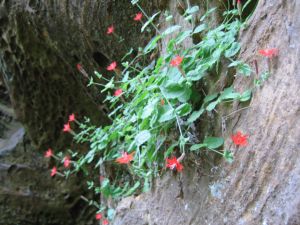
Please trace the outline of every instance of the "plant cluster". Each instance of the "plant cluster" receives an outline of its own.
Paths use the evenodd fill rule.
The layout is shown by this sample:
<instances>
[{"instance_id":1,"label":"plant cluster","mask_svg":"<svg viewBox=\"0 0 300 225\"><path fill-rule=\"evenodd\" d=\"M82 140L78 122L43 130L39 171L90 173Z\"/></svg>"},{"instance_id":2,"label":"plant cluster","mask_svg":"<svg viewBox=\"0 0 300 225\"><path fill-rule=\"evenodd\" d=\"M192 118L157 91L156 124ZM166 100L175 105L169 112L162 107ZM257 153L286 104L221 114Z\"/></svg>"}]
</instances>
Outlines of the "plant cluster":
<instances>
[{"instance_id":1,"label":"plant cluster","mask_svg":"<svg viewBox=\"0 0 300 225\"><path fill-rule=\"evenodd\" d=\"M86 174L92 173L87 168L97 168L96 171L100 171L97 180L88 181L88 188L107 199L111 198L117 200L141 191L148 191L151 186L152 179L160 175L165 167L180 172L184 169L183 164L185 155L190 151L214 151L230 162L234 159L231 151L222 149L224 141L223 137L206 136L202 142L198 143L190 138L191 129L196 120L208 113L217 113L216 107L221 104L235 101L246 102L251 99L252 89L247 90L241 93L235 91L232 85L218 92L207 94L201 97L193 88L195 84L207 85L210 74L217 69L221 59L229 62L228 68L235 68L237 76L250 76L252 72L251 66L235 58L240 49L240 45L237 41L237 35L243 24L237 17L242 9L237 8L224 13L225 18L222 24L212 29L205 20L215 9L210 9L200 19L201 24L186 30L179 25L171 25L165 31L160 31L155 24L157 13L150 17L143 11L137 0L133 0L132 4L136 5L140 10L133 19L142 24L141 32L154 27L156 34L144 48L139 48L138 54L132 57L133 48L120 60L115 60L106 69L116 74L109 79L96 71L89 79L89 85L96 85L102 88L101 92L108 93L105 101L110 107L109 117L112 121L110 125L98 127L91 124L88 118L83 121L77 121L74 114L69 116L69 120L64 126L63 131L71 133L77 143L89 143L89 150L84 153L68 150L67 154L61 153L55 155L51 149L46 152L45 157L53 157L62 162L66 170L62 173L58 172L55 166L51 171L51 176L60 175L66 177L81 170ZM102 224L108 224L108 220L112 220L115 213L114 209L92 200L85 200L98 208L96 219L102 220ZM238 146L246 146L248 136L238 132L231 137L233 142ZM194 14L199 10L198 5L187 9L183 15L188 22L194 20ZM187 39L191 39L200 33L203 39L188 48L183 48L182 43ZM166 47L164 54L152 59L153 52L159 52L159 42L164 42ZM277 52L268 49L262 50L261 54L271 58ZM114 168L113 175L108 176L102 172L107 165ZM118 38L115 28L112 24L107 30L107 35L113 35ZM87 77L88 73L84 70L82 65L78 64L77 69ZM172 15L166 15L166 21L172 21ZM256 85L261 84L264 80L256 79ZM215 74L219 76L218 70Z\"/></svg>"}]
</instances>

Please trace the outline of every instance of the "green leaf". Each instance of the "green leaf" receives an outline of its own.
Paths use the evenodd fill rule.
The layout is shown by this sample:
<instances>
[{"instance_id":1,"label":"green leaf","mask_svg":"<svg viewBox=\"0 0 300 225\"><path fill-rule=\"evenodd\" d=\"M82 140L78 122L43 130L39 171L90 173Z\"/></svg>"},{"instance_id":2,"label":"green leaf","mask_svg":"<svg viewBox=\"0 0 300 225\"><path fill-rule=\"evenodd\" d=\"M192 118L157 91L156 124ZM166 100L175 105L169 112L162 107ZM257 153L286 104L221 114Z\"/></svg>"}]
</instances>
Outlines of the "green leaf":
<instances>
[{"instance_id":1,"label":"green leaf","mask_svg":"<svg viewBox=\"0 0 300 225\"><path fill-rule=\"evenodd\" d=\"M215 108L219 102L218 100L211 102L206 108L207 111L212 111L214 108L215 110Z\"/></svg>"},{"instance_id":2,"label":"green leaf","mask_svg":"<svg viewBox=\"0 0 300 225\"><path fill-rule=\"evenodd\" d=\"M148 141L151 137L151 133L147 130L144 130L140 132L136 135L135 140L136 144L139 146L143 144Z\"/></svg>"},{"instance_id":3,"label":"green leaf","mask_svg":"<svg viewBox=\"0 0 300 225\"><path fill-rule=\"evenodd\" d=\"M138 3L140 1L138 0L131 0L131 4L134 5Z\"/></svg>"},{"instance_id":4,"label":"green leaf","mask_svg":"<svg viewBox=\"0 0 300 225\"><path fill-rule=\"evenodd\" d=\"M201 79L201 78L205 76L204 70L200 70L202 69L201 66L198 66L195 70L191 70L188 72L186 76L193 81L197 81Z\"/></svg>"},{"instance_id":5,"label":"green leaf","mask_svg":"<svg viewBox=\"0 0 300 225\"><path fill-rule=\"evenodd\" d=\"M235 43L232 43L231 47L225 51L225 57L229 58L235 55L239 52L240 48L240 44L237 42L233 42Z\"/></svg>"},{"instance_id":6,"label":"green leaf","mask_svg":"<svg viewBox=\"0 0 300 225\"><path fill-rule=\"evenodd\" d=\"M207 145L203 143L201 144L196 144L191 146L190 150L193 151L199 150L199 149L207 146Z\"/></svg>"},{"instance_id":7,"label":"green leaf","mask_svg":"<svg viewBox=\"0 0 300 225\"><path fill-rule=\"evenodd\" d=\"M235 61L233 62L227 66L230 67L236 67L238 72L246 76L250 76L252 71L251 67L247 64L242 62L243 61Z\"/></svg>"},{"instance_id":8,"label":"green leaf","mask_svg":"<svg viewBox=\"0 0 300 225\"><path fill-rule=\"evenodd\" d=\"M168 27L162 34L162 36L165 36L174 32L180 29L182 27L178 25L173 25L175 26Z\"/></svg>"},{"instance_id":9,"label":"green leaf","mask_svg":"<svg viewBox=\"0 0 300 225\"><path fill-rule=\"evenodd\" d=\"M209 137L205 138L205 139L203 143L204 144L209 148L211 149L215 149L223 145L224 141L224 139L223 138L215 137Z\"/></svg>"},{"instance_id":10,"label":"green leaf","mask_svg":"<svg viewBox=\"0 0 300 225\"><path fill-rule=\"evenodd\" d=\"M227 150L225 150L223 154L223 157L230 163L234 162L233 161L233 153Z\"/></svg>"},{"instance_id":11,"label":"green leaf","mask_svg":"<svg viewBox=\"0 0 300 225\"><path fill-rule=\"evenodd\" d=\"M175 39L172 39L168 42L167 47L167 51L168 53L172 53L175 47Z\"/></svg>"},{"instance_id":12,"label":"green leaf","mask_svg":"<svg viewBox=\"0 0 300 225\"><path fill-rule=\"evenodd\" d=\"M195 34L199 33L203 31L207 28L207 25L206 24L202 24L198 26L194 29L193 33Z\"/></svg>"},{"instance_id":13,"label":"green leaf","mask_svg":"<svg viewBox=\"0 0 300 225\"><path fill-rule=\"evenodd\" d=\"M199 11L199 6L194 6L189 8L188 8L185 13L186 14L193 14Z\"/></svg>"},{"instance_id":14,"label":"green leaf","mask_svg":"<svg viewBox=\"0 0 300 225\"><path fill-rule=\"evenodd\" d=\"M185 103L181 105L176 108L176 112L181 116L184 116L190 113L192 109L192 106L189 104L187 103Z\"/></svg>"},{"instance_id":15,"label":"green leaf","mask_svg":"<svg viewBox=\"0 0 300 225\"><path fill-rule=\"evenodd\" d=\"M187 31L180 32L178 36L176 38L176 44L179 44L187 38L190 37L190 36L192 32L191 30L187 30Z\"/></svg>"},{"instance_id":16,"label":"green leaf","mask_svg":"<svg viewBox=\"0 0 300 225\"><path fill-rule=\"evenodd\" d=\"M192 89L187 86L186 87L185 85L183 94L178 97L178 100L183 103L187 102L190 98L192 93Z\"/></svg>"},{"instance_id":17,"label":"green leaf","mask_svg":"<svg viewBox=\"0 0 300 225\"><path fill-rule=\"evenodd\" d=\"M212 8L205 13L200 19L201 22L210 14L216 10L216 6L215 8Z\"/></svg>"},{"instance_id":18,"label":"green leaf","mask_svg":"<svg viewBox=\"0 0 300 225\"><path fill-rule=\"evenodd\" d=\"M218 95L217 93L213 93L215 94L208 95L204 98L203 103L207 103L215 99Z\"/></svg>"},{"instance_id":19,"label":"green leaf","mask_svg":"<svg viewBox=\"0 0 300 225\"><path fill-rule=\"evenodd\" d=\"M109 220L113 220L115 216L116 212L114 209L110 208L107 210L107 216Z\"/></svg>"},{"instance_id":20,"label":"green leaf","mask_svg":"<svg viewBox=\"0 0 300 225\"><path fill-rule=\"evenodd\" d=\"M134 185L133 187L132 187L123 195L124 197L132 195L139 187L140 186L140 182L138 180Z\"/></svg>"},{"instance_id":21,"label":"green leaf","mask_svg":"<svg viewBox=\"0 0 300 225\"><path fill-rule=\"evenodd\" d=\"M250 90L245 90L247 91L243 92L239 99L242 103L243 102L247 101L251 99L252 91Z\"/></svg>"},{"instance_id":22,"label":"green leaf","mask_svg":"<svg viewBox=\"0 0 300 225\"><path fill-rule=\"evenodd\" d=\"M156 36L150 40L150 41L146 46L143 51L145 55L146 54L150 52L157 47L157 43L161 38L161 36L159 35L157 36Z\"/></svg>"},{"instance_id":23,"label":"green leaf","mask_svg":"<svg viewBox=\"0 0 300 225\"><path fill-rule=\"evenodd\" d=\"M172 99L177 98L184 94L187 91L185 87L177 83L171 83L169 84L163 88L164 95L169 99Z\"/></svg>"},{"instance_id":24,"label":"green leaf","mask_svg":"<svg viewBox=\"0 0 300 225\"><path fill-rule=\"evenodd\" d=\"M230 87L229 87L225 89L224 90L221 94L219 98L220 102L222 100L234 99L238 99L240 98L240 94L236 92L234 92L234 90L232 86Z\"/></svg>"},{"instance_id":25,"label":"green leaf","mask_svg":"<svg viewBox=\"0 0 300 225\"><path fill-rule=\"evenodd\" d=\"M194 111L188 119L187 121L188 123L192 123L198 119L203 113L205 110L203 109L201 109L197 111Z\"/></svg>"},{"instance_id":26,"label":"green leaf","mask_svg":"<svg viewBox=\"0 0 300 225\"><path fill-rule=\"evenodd\" d=\"M160 100L157 98L149 102L148 103L143 110L143 112L141 118L143 119L147 118L151 115L155 108L157 103Z\"/></svg>"},{"instance_id":27,"label":"green leaf","mask_svg":"<svg viewBox=\"0 0 300 225\"><path fill-rule=\"evenodd\" d=\"M175 118L175 113L173 109L171 107L167 106L165 107L164 108L164 113L160 116L159 121L160 123L165 122L171 120Z\"/></svg>"},{"instance_id":28,"label":"green leaf","mask_svg":"<svg viewBox=\"0 0 300 225\"><path fill-rule=\"evenodd\" d=\"M153 14L151 18L149 18L149 20L145 23L141 29L141 32L143 32L148 25L153 22L154 18L161 13L159 12L155 13L154 16Z\"/></svg>"}]
</instances>

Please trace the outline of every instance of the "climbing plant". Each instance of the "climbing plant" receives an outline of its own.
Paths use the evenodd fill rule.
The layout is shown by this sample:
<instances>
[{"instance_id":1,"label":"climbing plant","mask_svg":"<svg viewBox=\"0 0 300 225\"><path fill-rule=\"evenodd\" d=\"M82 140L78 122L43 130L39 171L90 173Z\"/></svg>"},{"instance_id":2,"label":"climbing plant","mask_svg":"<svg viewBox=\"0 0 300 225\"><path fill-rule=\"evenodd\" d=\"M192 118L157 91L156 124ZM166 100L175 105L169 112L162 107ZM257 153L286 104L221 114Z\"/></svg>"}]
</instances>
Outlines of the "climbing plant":
<instances>
[{"instance_id":1,"label":"climbing plant","mask_svg":"<svg viewBox=\"0 0 300 225\"><path fill-rule=\"evenodd\" d=\"M76 68L90 80L88 86L94 85L100 88L100 92L108 94L104 102L109 106L110 111L108 115L111 120L111 125L96 127L87 117L82 121L77 120L75 114L69 115L69 120L64 126L63 131L71 133L78 144L88 144L89 148L86 152L79 152L69 149L65 152L56 154L50 149L46 152L46 157L53 157L62 163L66 169L58 171L56 166L52 169L51 176L60 175L67 178L72 174L83 171L85 175L98 174L95 178L87 182L88 188L101 196L101 203L81 197L99 210L95 218L105 224L114 217L115 211L104 199L118 200L124 197L149 190L153 179L161 174L166 168L180 172L184 169L184 160L188 152L211 151L220 155L230 163L233 159L232 151L222 149L224 138L208 135L200 142L191 139L192 127L197 120L208 113L216 113L218 105L235 101L246 102L250 100L252 93L252 88L241 93L234 90L233 86L228 86L218 92L206 93L201 97L193 87L200 84L204 87L208 85L211 74L219 76L218 65L225 59L228 63L228 70L235 68L235 75L249 77L253 71L249 65L235 58L240 49L240 45L237 41L238 31L246 24L241 22L240 17L243 8L240 1L235 2L235 9L224 11L224 20L218 27L211 27L206 18L210 16L215 9L209 9L200 19L199 25L195 20L195 13L200 10L198 6L190 6L183 14L184 19L194 25L190 30L177 24L173 25L162 31L157 27L156 21L161 12L156 13L152 16L148 16L141 7L138 0L132 0L132 4L141 11L133 18L137 23L141 23L141 33L153 28L156 34L144 48L138 48L137 55L132 47L122 59L117 59L105 68L115 74L109 78L95 70L93 75L89 75L79 63ZM239 132L231 137L236 145L245 146L247 142L247 136ZM201 40L187 48L182 45L187 39L192 40L195 35L201 35ZM115 37L117 41L123 41L112 24L107 30L107 34ZM260 79L256 79L254 88L259 86L267 79L268 72L264 72ZM171 15L165 15L165 20L171 24L173 19ZM113 169L111 174L107 174L105 168L108 166ZM160 48L166 46L165 50Z\"/></svg>"}]
</instances>

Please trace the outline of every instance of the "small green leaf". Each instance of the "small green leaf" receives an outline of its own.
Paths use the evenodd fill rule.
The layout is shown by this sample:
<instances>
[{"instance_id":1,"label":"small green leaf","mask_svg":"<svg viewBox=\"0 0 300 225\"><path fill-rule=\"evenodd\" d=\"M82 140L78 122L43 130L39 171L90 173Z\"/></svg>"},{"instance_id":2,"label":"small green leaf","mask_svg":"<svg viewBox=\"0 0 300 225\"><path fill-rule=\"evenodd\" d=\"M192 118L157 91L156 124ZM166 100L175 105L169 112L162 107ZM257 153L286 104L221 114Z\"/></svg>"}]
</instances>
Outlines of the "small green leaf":
<instances>
[{"instance_id":1,"label":"small green leaf","mask_svg":"<svg viewBox=\"0 0 300 225\"><path fill-rule=\"evenodd\" d=\"M219 102L218 100L211 102L206 108L207 111L212 111L214 108L215 110L215 108Z\"/></svg>"},{"instance_id":2,"label":"small green leaf","mask_svg":"<svg viewBox=\"0 0 300 225\"><path fill-rule=\"evenodd\" d=\"M132 187L123 195L124 197L132 195L139 187L140 186L140 182L138 180L134 185L133 187Z\"/></svg>"},{"instance_id":3,"label":"small green leaf","mask_svg":"<svg viewBox=\"0 0 300 225\"><path fill-rule=\"evenodd\" d=\"M107 216L109 220L113 220L115 216L116 212L114 209L110 208L107 210Z\"/></svg>"},{"instance_id":4,"label":"small green leaf","mask_svg":"<svg viewBox=\"0 0 300 225\"><path fill-rule=\"evenodd\" d=\"M201 144L196 144L191 146L190 150L193 151L199 150L199 149L207 146L208 145L203 143Z\"/></svg>"},{"instance_id":5,"label":"small green leaf","mask_svg":"<svg viewBox=\"0 0 300 225\"><path fill-rule=\"evenodd\" d=\"M176 44L179 44L187 38L190 37L190 36L192 32L191 30L187 30L187 31L180 32L176 38Z\"/></svg>"},{"instance_id":6,"label":"small green leaf","mask_svg":"<svg viewBox=\"0 0 300 225\"><path fill-rule=\"evenodd\" d=\"M164 94L167 98L171 99L180 97L182 95L186 92L186 89L181 85L177 83L171 83L169 84L165 87L163 89Z\"/></svg>"},{"instance_id":7,"label":"small green leaf","mask_svg":"<svg viewBox=\"0 0 300 225\"><path fill-rule=\"evenodd\" d=\"M156 16L160 14L160 12L155 13L154 16L153 14L151 18L149 18L149 20L145 23L141 29L141 32L143 32L147 26L151 23L152 23Z\"/></svg>"},{"instance_id":8,"label":"small green leaf","mask_svg":"<svg viewBox=\"0 0 300 225\"><path fill-rule=\"evenodd\" d=\"M147 118L151 115L154 110L156 105L159 100L158 98L157 98L153 100L148 103L143 110L143 112L141 118L143 119Z\"/></svg>"},{"instance_id":9,"label":"small green leaf","mask_svg":"<svg viewBox=\"0 0 300 225\"><path fill-rule=\"evenodd\" d=\"M164 107L165 112L160 116L159 121L160 123L165 122L171 120L175 118L175 112L169 107Z\"/></svg>"},{"instance_id":10,"label":"small green leaf","mask_svg":"<svg viewBox=\"0 0 300 225\"><path fill-rule=\"evenodd\" d=\"M194 29L193 33L195 33L193 34L199 33L203 31L207 28L207 25L206 24L202 24L198 26Z\"/></svg>"},{"instance_id":11,"label":"small green leaf","mask_svg":"<svg viewBox=\"0 0 300 225\"><path fill-rule=\"evenodd\" d=\"M235 43L232 43L231 47L225 51L225 57L229 58L235 55L239 52L240 48L240 44L237 42L233 42Z\"/></svg>"},{"instance_id":12,"label":"small green leaf","mask_svg":"<svg viewBox=\"0 0 300 225\"><path fill-rule=\"evenodd\" d=\"M189 8L188 8L185 13L186 14L193 14L199 11L199 6L194 6Z\"/></svg>"},{"instance_id":13,"label":"small green leaf","mask_svg":"<svg viewBox=\"0 0 300 225\"><path fill-rule=\"evenodd\" d=\"M136 135L135 140L136 144L139 146L143 144L148 141L151 137L151 133L147 130L144 130L140 132Z\"/></svg>"},{"instance_id":14,"label":"small green leaf","mask_svg":"<svg viewBox=\"0 0 300 225\"><path fill-rule=\"evenodd\" d=\"M210 14L216 10L216 6L215 8L212 8L205 13L200 19L201 22Z\"/></svg>"},{"instance_id":15,"label":"small green leaf","mask_svg":"<svg viewBox=\"0 0 300 225\"><path fill-rule=\"evenodd\" d=\"M233 161L233 153L227 150L225 150L223 154L223 157L230 163L234 162Z\"/></svg>"},{"instance_id":16,"label":"small green leaf","mask_svg":"<svg viewBox=\"0 0 300 225\"><path fill-rule=\"evenodd\" d=\"M173 25L175 26L172 26L166 29L162 34L162 36L165 36L174 32L180 29L182 27L178 25Z\"/></svg>"},{"instance_id":17,"label":"small green leaf","mask_svg":"<svg viewBox=\"0 0 300 225\"><path fill-rule=\"evenodd\" d=\"M192 123L198 119L203 113L205 110L203 109L201 109L197 111L194 111L188 119L187 121L188 123Z\"/></svg>"},{"instance_id":18,"label":"small green leaf","mask_svg":"<svg viewBox=\"0 0 300 225\"><path fill-rule=\"evenodd\" d=\"M157 36L156 36L150 40L150 41L146 46L143 51L145 55L146 54L150 52L157 47L157 43L161 38L161 36L159 35Z\"/></svg>"},{"instance_id":19,"label":"small green leaf","mask_svg":"<svg viewBox=\"0 0 300 225\"><path fill-rule=\"evenodd\" d=\"M215 94L208 95L204 98L203 103L207 103L215 99L218 95L217 93L213 93Z\"/></svg>"},{"instance_id":20,"label":"small green leaf","mask_svg":"<svg viewBox=\"0 0 300 225\"><path fill-rule=\"evenodd\" d=\"M245 90L247 91L243 92L239 99L242 103L243 102L247 101L251 99L252 91L250 90Z\"/></svg>"},{"instance_id":21,"label":"small green leaf","mask_svg":"<svg viewBox=\"0 0 300 225\"><path fill-rule=\"evenodd\" d=\"M204 144L209 148L211 149L215 149L223 145L224 141L224 139L223 138L215 137L209 137L205 138L205 139L203 143Z\"/></svg>"},{"instance_id":22,"label":"small green leaf","mask_svg":"<svg viewBox=\"0 0 300 225\"><path fill-rule=\"evenodd\" d=\"M184 116L190 113L192 109L192 106L189 104L187 103L185 103L181 105L176 108L176 112L181 116Z\"/></svg>"}]
</instances>

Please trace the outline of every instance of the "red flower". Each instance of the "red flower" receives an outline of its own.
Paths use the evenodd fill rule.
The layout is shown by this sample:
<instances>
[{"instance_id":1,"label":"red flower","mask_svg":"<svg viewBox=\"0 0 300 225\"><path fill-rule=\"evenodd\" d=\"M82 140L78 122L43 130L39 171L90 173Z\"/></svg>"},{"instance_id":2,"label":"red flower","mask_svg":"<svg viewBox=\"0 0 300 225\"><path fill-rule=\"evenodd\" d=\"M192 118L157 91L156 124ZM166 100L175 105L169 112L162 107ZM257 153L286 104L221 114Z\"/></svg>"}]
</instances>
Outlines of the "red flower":
<instances>
[{"instance_id":1,"label":"red flower","mask_svg":"<svg viewBox=\"0 0 300 225\"><path fill-rule=\"evenodd\" d=\"M102 216L102 214L101 213L97 213L95 217L97 221L98 220L101 220Z\"/></svg>"},{"instance_id":2,"label":"red flower","mask_svg":"<svg viewBox=\"0 0 300 225\"><path fill-rule=\"evenodd\" d=\"M65 168L68 168L70 165L71 161L69 156L65 156L63 162Z\"/></svg>"},{"instance_id":3,"label":"red flower","mask_svg":"<svg viewBox=\"0 0 300 225\"><path fill-rule=\"evenodd\" d=\"M243 135L239 130L236 134L231 136L231 138L235 145L246 146L248 144L247 139L248 135Z\"/></svg>"},{"instance_id":4,"label":"red flower","mask_svg":"<svg viewBox=\"0 0 300 225\"><path fill-rule=\"evenodd\" d=\"M117 68L117 63L115 61L111 63L107 68L108 71L112 71L115 70L116 66Z\"/></svg>"},{"instance_id":5,"label":"red flower","mask_svg":"<svg viewBox=\"0 0 300 225\"><path fill-rule=\"evenodd\" d=\"M52 149L50 147L45 153L44 157L45 156L47 158L48 158L52 157L53 153Z\"/></svg>"},{"instance_id":6,"label":"red flower","mask_svg":"<svg viewBox=\"0 0 300 225\"><path fill-rule=\"evenodd\" d=\"M270 49L263 49L258 51L260 55L270 58L274 57L272 56L277 56L278 54L278 49L276 48L272 48Z\"/></svg>"},{"instance_id":7,"label":"red flower","mask_svg":"<svg viewBox=\"0 0 300 225\"><path fill-rule=\"evenodd\" d=\"M166 167L171 169L172 170L176 168L178 172L181 172L183 169L182 163L181 165L180 162L179 163L176 157L172 157L171 159L168 158L166 159L167 163Z\"/></svg>"},{"instance_id":8,"label":"red flower","mask_svg":"<svg viewBox=\"0 0 300 225\"><path fill-rule=\"evenodd\" d=\"M114 96L118 97L119 96L123 93L122 89L117 89L114 94Z\"/></svg>"},{"instance_id":9,"label":"red flower","mask_svg":"<svg viewBox=\"0 0 300 225\"><path fill-rule=\"evenodd\" d=\"M110 26L109 26L107 30L107 34L111 34L114 33L114 26L112 25Z\"/></svg>"},{"instance_id":10,"label":"red flower","mask_svg":"<svg viewBox=\"0 0 300 225\"><path fill-rule=\"evenodd\" d=\"M237 4L241 4L241 0L237 0Z\"/></svg>"},{"instance_id":11,"label":"red flower","mask_svg":"<svg viewBox=\"0 0 300 225\"><path fill-rule=\"evenodd\" d=\"M82 70L82 66L79 62L76 66L77 68L77 70L81 71Z\"/></svg>"},{"instance_id":12,"label":"red flower","mask_svg":"<svg viewBox=\"0 0 300 225\"><path fill-rule=\"evenodd\" d=\"M106 219L104 219L102 223L104 225L108 225L109 223L110 222Z\"/></svg>"},{"instance_id":13,"label":"red flower","mask_svg":"<svg viewBox=\"0 0 300 225\"><path fill-rule=\"evenodd\" d=\"M170 65L171 63L171 66L175 67L180 65L183 59L182 57L178 56L175 57L175 58L171 60Z\"/></svg>"},{"instance_id":14,"label":"red flower","mask_svg":"<svg viewBox=\"0 0 300 225\"><path fill-rule=\"evenodd\" d=\"M55 167L53 167L51 171L51 177L55 176L57 172L57 168Z\"/></svg>"},{"instance_id":15,"label":"red flower","mask_svg":"<svg viewBox=\"0 0 300 225\"><path fill-rule=\"evenodd\" d=\"M161 106L165 105L165 100L163 99L162 98L160 102Z\"/></svg>"},{"instance_id":16,"label":"red flower","mask_svg":"<svg viewBox=\"0 0 300 225\"><path fill-rule=\"evenodd\" d=\"M104 182L102 181L106 178L104 176L100 176L99 178L100 182Z\"/></svg>"},{"instance_id":17,"label":"red flower","mask_svg":"<svg viewBox=\"0 0 300 225\"><path fill-rule=\"evenodd\" d=\"M64 126L63 131L66 132L70 132L71 130L71 128L69 122L66 124L64 124Z\"/></svg>"},{"instance_id":18,"label":"red flower","mask_svg":"<svg viewBox=\"0 0 300 225\"><path fill-rule=\"evenodd\" d=\"M123 156L119 158L115 160L117 161L115 162L118 162L120 164L128 164L131 160L132 162L133 158L134 152L133 152L129 154L127 152L123 152L122 155Z\"/></svg>"},{"instance_id":19,"label":"red flower","mask_svg":"<svg viewBox=\"0 0 300 225\"><path fill-rule=\"evenodd\" d=\"M69 115L69 122L71 122L75 121L75 114L73 113Z\"/></svg>"},{"instance_id":20,"label":"red flower","mask_svg":"<svg viewBox=\"0 0 300 225\"><path fill-rule=\"evenodd\" d=\"M141 21L141 20L143 16L144 15L140 12L138 13L137 13L134 19L136 21Z\"/></svg>"}]
</instances>

